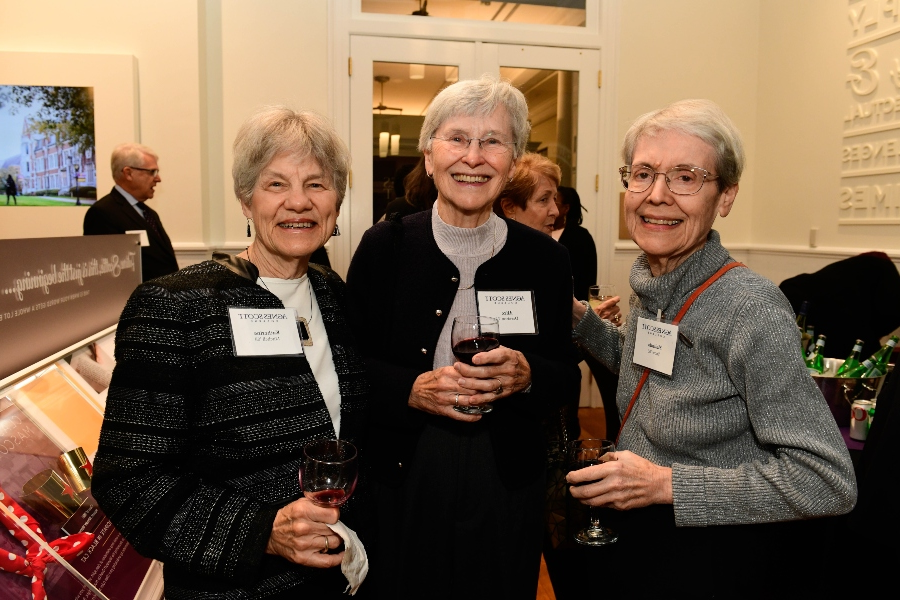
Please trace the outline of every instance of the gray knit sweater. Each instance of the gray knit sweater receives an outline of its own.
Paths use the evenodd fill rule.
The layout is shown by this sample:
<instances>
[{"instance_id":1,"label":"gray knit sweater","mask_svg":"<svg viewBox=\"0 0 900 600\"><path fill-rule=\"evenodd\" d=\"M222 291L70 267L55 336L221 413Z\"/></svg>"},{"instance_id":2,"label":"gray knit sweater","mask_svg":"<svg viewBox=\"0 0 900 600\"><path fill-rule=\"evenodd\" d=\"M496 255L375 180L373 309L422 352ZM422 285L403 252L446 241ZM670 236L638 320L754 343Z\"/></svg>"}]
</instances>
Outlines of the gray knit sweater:
<instances>
[{"instance_id":1,"label":"gray knit sweater","mask_svg":"<svg viewBox=\"0 0 900 600\"><path fill-rule=\"evenodd\" d=\"M850 456L824 398L808 374L799 351L799 336L790 304L772 282L744 267L730 270L698 297L678 327L694 346L678 341L672 377L652 371L621 432L619 449L631 451L659 465L672 467L675 522L679 527L770 522L849 513L856 500L856 483ZM630 314L622 331L588 311L572 333L576 343L620 374L617 401L620 416L625 411L644 369L632 363L638 316L655 320L658 308L670 322L692 292L723 265L733 261L713 230L705 246L670 273L653 278L646 256L642 254L632 267Z\"/></svg>"}]
</instances>

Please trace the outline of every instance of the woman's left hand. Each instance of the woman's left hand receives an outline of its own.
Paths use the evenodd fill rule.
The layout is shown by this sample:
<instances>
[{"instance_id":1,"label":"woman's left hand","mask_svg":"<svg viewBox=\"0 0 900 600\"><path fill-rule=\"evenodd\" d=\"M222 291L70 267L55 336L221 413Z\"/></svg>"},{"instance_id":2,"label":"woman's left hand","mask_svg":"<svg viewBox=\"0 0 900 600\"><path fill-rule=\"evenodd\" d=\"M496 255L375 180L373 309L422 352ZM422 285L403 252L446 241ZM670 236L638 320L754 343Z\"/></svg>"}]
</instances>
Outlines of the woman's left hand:
<instances>
[{"instance_id":1,"label":"woman's left hand","mask_svg":"<svg viewBox=\"0 0 900 600\"><path fill-rule=\"evenodd\" d=\"M516 393L528 387L531 383L531 368L522 352L502 346L493 350L476 354L473 359L473 367L457 361L454 366L461 376L457 385L472 391L473 395L467 397L467 404L477 405L489 403Z\"/></svg>"},{"instance_id":2,"label":"woman's left hand","mask_svg":"<svg viewBox=\"0 0 900 600\"><path fill-rule=\"evenodd\" d=\"M572 496L588 506L609 507L620 510L628 510L656 504L672 504L672 469L657 465L629 451L616 451L614 460L570 472L566 477Z\"/></svg>"}]
</instances>

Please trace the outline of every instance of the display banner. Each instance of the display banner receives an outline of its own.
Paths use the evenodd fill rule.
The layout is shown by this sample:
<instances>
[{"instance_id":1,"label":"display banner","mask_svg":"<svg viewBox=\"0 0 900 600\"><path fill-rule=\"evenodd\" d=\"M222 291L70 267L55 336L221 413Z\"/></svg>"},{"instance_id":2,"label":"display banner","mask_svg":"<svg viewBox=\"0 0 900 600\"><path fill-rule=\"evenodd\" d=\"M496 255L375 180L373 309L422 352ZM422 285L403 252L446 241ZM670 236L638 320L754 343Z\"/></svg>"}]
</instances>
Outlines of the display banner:
<instances>
[{"instance_id":1,"label":"display banner","mask_svg":"<svg viewBox=\"0 0 900 600\"><path fill-rule=\"evenodd\" d=\"M132 292L141 281L139 236L132 234L71 237L0 240L0 254L4 259L0 264L0 343L3 349L0 353L0 380L34 364L59 351L117 323L120 314Z\"/></svg>"}]
</instances>

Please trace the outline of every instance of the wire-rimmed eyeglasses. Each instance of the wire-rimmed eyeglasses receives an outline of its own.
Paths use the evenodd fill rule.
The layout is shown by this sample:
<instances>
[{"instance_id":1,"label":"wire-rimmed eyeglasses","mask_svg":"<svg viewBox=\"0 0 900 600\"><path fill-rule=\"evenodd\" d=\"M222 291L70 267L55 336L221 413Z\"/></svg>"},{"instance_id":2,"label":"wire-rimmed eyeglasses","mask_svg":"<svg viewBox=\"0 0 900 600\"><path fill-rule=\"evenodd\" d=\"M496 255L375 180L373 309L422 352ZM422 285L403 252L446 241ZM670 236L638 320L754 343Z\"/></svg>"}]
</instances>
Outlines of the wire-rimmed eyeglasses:
<instances>
[{"instance_id":1,"label":"wire-rimmed eyeglasses","mask_svg":"<svg viewBox=\"0 0 900 600\"><path fill-rule=\"evenodd\" d=\"M466 152L472 141L477 141L479 146L484 153L497 155L507 152L512 143L504 141L494 136L489 136L482 138L471 138L463 134L453 134L447 137L442 137L434 135L430 138L439 140L445 143L449 149L455 153L462 153Z\"/></svg>"},{"instance_id":2,"label":"wire-rimmed eyeglasses","mask_svg":"<svg viewBox=\"0 0 900 600\"><path fill-rule=\"evenodd\" d=\"M669 190L673 193L679 195L693 195L699 192L707 180L714 180L719 177L711 174L705 169L698 167L677 167L664 172L655 172L651 167L635 165L629 166L620 167L619 172L623 186L629 191L637 193L644 192L654 184L656 176L662 175Z\"/></svg>"},{"instance_id":3,"label":"wire-rimmed eyeglasses","mask_svg":"<svg viewBox=\"0 0 900 600\"><path fill-rule=\"evenodd\" d=\"M132 169L133 170L137 170L149 173L151 177L155 177L159 172L159 169L151 169L139 167L129 166L128 168Z\"/></svg>"}]
</instances>

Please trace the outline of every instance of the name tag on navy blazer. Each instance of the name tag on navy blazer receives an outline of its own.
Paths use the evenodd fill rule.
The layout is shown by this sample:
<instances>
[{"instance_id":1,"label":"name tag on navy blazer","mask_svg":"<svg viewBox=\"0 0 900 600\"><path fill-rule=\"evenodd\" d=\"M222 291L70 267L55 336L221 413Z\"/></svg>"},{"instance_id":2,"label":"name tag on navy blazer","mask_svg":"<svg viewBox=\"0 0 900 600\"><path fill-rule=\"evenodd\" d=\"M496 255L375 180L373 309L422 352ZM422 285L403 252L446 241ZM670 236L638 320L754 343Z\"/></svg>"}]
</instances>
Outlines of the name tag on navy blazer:
<instances>
[{"instance_id":1,"label":"name tag on navy blazer","mask_svg":"<svg viewBox=\"0 0 900 600\"><path fill-rule=\"evenodd\" d=\"M538 333L538 324L533 290L476 290L476 303L479 316L495 317L499 323L501 335L519 334L532 335Z\"/></svg>"}]
</instances>

